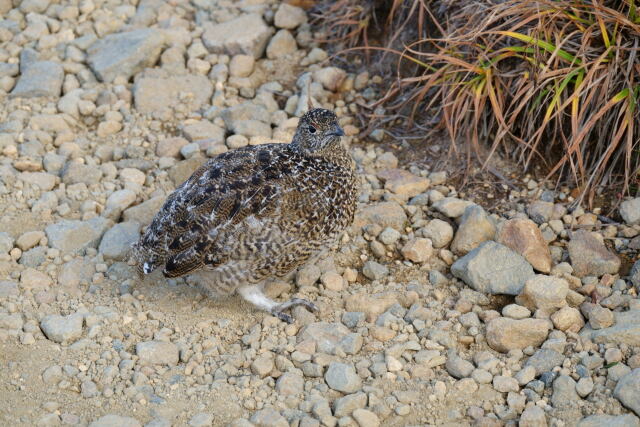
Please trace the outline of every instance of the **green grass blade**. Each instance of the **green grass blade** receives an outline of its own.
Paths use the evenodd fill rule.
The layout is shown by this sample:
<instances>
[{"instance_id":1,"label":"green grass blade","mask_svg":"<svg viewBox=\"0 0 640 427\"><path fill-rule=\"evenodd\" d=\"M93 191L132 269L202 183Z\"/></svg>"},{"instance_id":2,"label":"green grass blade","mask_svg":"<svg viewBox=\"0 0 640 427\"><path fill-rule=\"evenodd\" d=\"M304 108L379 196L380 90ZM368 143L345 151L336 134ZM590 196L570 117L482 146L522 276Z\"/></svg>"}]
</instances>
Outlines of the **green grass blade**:
<instances>
[{"instance_id":1,"label":"green grass blade","mask_svg":"<svg viewBox=\"0 0 640 427\"><path fill-rule=\"evenodd\" d=\"M573 70L568 74L565 77L561 82L548 107L545 115L543 121L546 122L549 120L562 94L569 83L572 79L578 75L582 68L578 68Z\"/></svg>"},{"instance_id":2,"label":"green grass blade","mask_svg":"<svg viewBox=\"0 0 640 427\"><path fill-rule=\"evenodd\" d=\"M581 65L581 61L577 58L566 51L557 47L553 44L530 36L516 32L510 31L498 31L498 33L506 36L511 37L530 44L534 44L541 48L549 53L553 53L557 52L558 56L563 59L573 64Z\"/></svg>"}]
</instances>

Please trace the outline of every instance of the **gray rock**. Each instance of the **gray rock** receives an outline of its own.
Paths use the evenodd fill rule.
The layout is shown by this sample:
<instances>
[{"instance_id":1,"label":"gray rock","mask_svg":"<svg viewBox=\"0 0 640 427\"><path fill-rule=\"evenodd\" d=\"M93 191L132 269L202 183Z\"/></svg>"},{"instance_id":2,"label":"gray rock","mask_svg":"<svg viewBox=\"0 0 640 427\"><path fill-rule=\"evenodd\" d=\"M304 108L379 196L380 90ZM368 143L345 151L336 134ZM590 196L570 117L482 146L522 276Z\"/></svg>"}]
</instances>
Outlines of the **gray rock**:
<instances>
[{"instance_id":1,"label":"gray rock","mask_svg":"<svg viewBox=\"0 0 640 427\"><path fill-rule=\"evenodd\" d=\"M618 382L614 390L613 395L626 407L633 411L636 415L640 416L640 393L638 392L640 389L640 368L636 368L630 373L621 378Z\"/></svg>"},{"instance_id":2,"label":"gray rock","mask_svg":"<svg viewBox=\"0 0 640 427\"><path fill-rule=\"evenodd\" d=\"M106 230L111 226L112 222L106 218L96 217L87 221L71 220L64 220L46 227L45 232L48 238L49 246L60 250L67 253L76 252L90 247L97 248L99 241Z\"/></svg>"},{"instance_id":3,"label":"gray rock","mask_svg":"<svg viewBox=\"0 0 640 427\"><path fill-rule=\"evenodd\" d=\"M90 398L98 396L100 393L98 389L96 384L92 381L88 380L82 382L81 387L81 394L83 398Z\"/></svg>"},{"instance_id":4,"label":"gray rock","mask_svg":"<svg viewBox=\"0 0 640 427\"><path fill-rule=\"evenodd\" d=\"M266 51L267 57L270 59L276 59L291 54L297 50L297 46L296 41L292 34L287 29L281 29L272 37L267 46Z\"/></svg>"},{"instance_id":5,"label":"gray rock","mask_svg":"<svg viewBox=\"0 0 640 427\"><path fill-rule=\"evenodd\" d=\"M171 421L165 418L161 417L156 417L150 421L145 424L144 427L171 427L172 425Z\"/></svg>"},{"instance_id":6,"label":"gray rock","mask_svg":"<svg viewBox=\"0 0 640 427\"><path fill-rule=\"evenodd\" d=\"M18 285L16 282L3 280L1 281L0 282L0 298L5 298L11 296L17 296L19 293Z\"/></svg>"},{"instance_id":7,"label":"gray rock","mask_svg":"<svg viewBox=\"0 0 640 427\"><path fill-rule=\"evenodd\" d=\"M559 352L549 349L539 349L529 358L525 364L525 367L532 366L535 370L537 376L545 372L552 371L557 366L562 366L565 357Z\"/></svg>"},{"instance_id":8,"label":"gray rock","mask_svg":"<svg viewBox=\"0 0 640 427\"><path fill-rule=\"evenodd\" d=\"M47 248L45 247L40 246L30 249L23 253L19 261L20 264L25 266L34 268L40 266L45 262L46 258Z\"/></svg>"},{"instance_id":9,"label":"gray rock","mask_svg":"<svg viewBox=\"0 0 640 427\"><path fill-rule=\"evenodd\" d=\"M439 200L433 204L433 208L450 218L457 218L463 215L468 207L474 204L473 202L459 199L452 197L446 197L440 200Z\"/></svg>"},{"instance_id":10,"label":"gray rock","mask_svg":"<svg viewBox=\"0 0 640 427\"><path fill-rule=\"evenodd\" d=\"M452 274L462 280L477 291L485 293L515 295L519 294L527 280L534 276L533 268L523 257L505 246L499 244L492 241L487 241L458 260L451 267Z\"/></svg>"},{"instance_id":11,"label":"gray rock","mask_svg":"<svg viewBox=\"0 0 640 427\"><path fill-rule=\"evenodd\" d=\"M125 221L134 221L139 223L143 226L149 225L158 211L163 205L166 198L165 196L157 196L137 205L126 209L123 213L123 217Z\"/></svg>"},{"instance_id":12,"label":"gray rock","mask_svg":"<svg viewBox=\"0 0 640 427\"><path fill-rule=\"evenodd\" d=\"M71 161L67 163L62 172L62 181L68 185L82 183L86 184L87 186L98 183L102 177L102 172L100 168Z\"/></svg>"},{"instance_id":13,"label":"gray rock","mask_svg":"<svg viewBox=\"0 0 640 427\"><path fill-rule=\"evenodd\" d=\"M213 90L213 84L206 76L189 74L176 76L158 72L153 74L145 72L143 76L137 79L133 88L134 99L136 110L143 114L162 114L171 110L174 106L179 104L185 107L187 111L195 111L210 101ZM188 102L182 101L181 96L188 93L192 95Z\"/></svg>"},{"instance_id":14,"label":"gray rock","mask_svg":"<svg viewBox=\"0 0 640 427\"><path fill-rule=\"evenodd\" d=\"M7 314L3 313L0 316L0 329L20 330L23 326L24 322L20 313Z\"/></svg>"},{"instance_id":15,"label":"gray rock","mask_svg":"<svg viewBox=\"0 0 640 427\"><path fill-rule=\"evenodd\" d=\"M115 225L105 233L101 241L98 249L100 253L102 253L105 259L124 260L130 249L132 244L138 240L140 233L140 224L136 222L124 222Z\"/></svg>"},{"instance_id":16,"label":"gray rock","mask_svg":"<svg viewBox=\"0 0 640 427\"><path fill-rule=\"evenodd\" d=\"M611 427L640 427L640 419L632 414L625 414L621 415L591 415L579 421L576 427L600 427L604 426Z\"/></svg>"},{"instance_id":17,"label":"gray rock","mask_svg":"<svg viewBox=\"0 0 640 427\"><path fill-rule=\"evenodd\" d=\"M264 106L255 104L251 102L245 102L222 110L221 116L225 123L226 128L232 131L232 132L242 134L241 129L249 121L257 121L266 124L270 123L271 114L269 112Z\"/></svg>"},{"instance_id":18,"label":"gray rock","mask_svg":"<svg viewBox=\"0 0 640 427\"><path fill-rule=\"evenodd\" d=\"M144 69L152 66L156 63L165 44L165 37L160 30L148 28L127 32L107 35L107 36L91 45L87 51L88 55L87 62L98 78L104 82L111 82L118 76L123 76L128 79Z\"/></svg>"},{"instance_id":19,"label":"gray rock","mask_svg":"<svg viewBox=\"0 0 640 427\"><path fill-rule=\"evenodd\" d=\"M513 377L498 375L493 378L493 382L492 384L494 389L499 392L503 393L507 393L512 392L517 393L520 388L517 379Z\"/></svg>"},{"instance_id":20,"label":"gray rock","mask_svg":"<svg viewBox=\"0 0 640 427\"><path fill-rule=\"evenodd\" d=\"M15 240L12 236L5 232L0 232L0 254L5 254L10 252L13 247Z\"/></svg>"},{"instance_id":21,"label":"gray rock","mask_svg":"<svg viewBox=\"0 0 640 427\"><path fill-rule=\"evenodd\" d=\"M272 28L266 25L261 16L257 14L246 14L226 22L207 27L202 36L202 40L204 44L210 52L220 54L225 53L230 55L243 54L252 55L256 58L261 57L263 53L268 40L273 32Z\"/></svg>"},{"instance_id":22,"label":"gray rock","mask_svg":"<svg viewBox=\"0 0 640 427\"><path fill-rule=\"evenodd\" d=\"M357 392L359 393L350 394L340 398L336 399L334 403L334 416L337 417L350 416L356 409L360 409L365 407L367 403L367 395L362 392Z\"/></svg>"},{"instance_id":23,"label":"gray rock","mask_svg":"<svg viewBox=\"0 0 640 427\"><path fill-rule=\"evenodd\" d=\"M542 275L539 274L527 280L521 293L516 299L517 302L532 311L539 309L548 314L552 314L557 310L566 306L566 299L569 289L567 281L559 277Z\"/></svg>"},{"instance_id":24,"label":"gray rock","mask_svg":"<svg viewBox=\"0 0 640 427\"><path fill-rule=\"evenodd\" d=\"M579 395L583 398L587 396L593 391L594 387L594 383L591 377L587 377L583 378L580 378L577 383L576 386L576 390Z\"/></svg>"},{"instance_id":25,"label":"gray rock","mask_svg":"<svg viewBox=\"0 0 640 427\"><path fill-rule=\"evenodd\" d=\"M192 427L204 427L213 425L214 417L211 413L197 413L189 420L188 425Z\"/></svg>"},{"instance_id":26,"label":"gray rock","mask_svg":"<svg viewBox=\"0 0 640 427\"><path fill-rule=\"evenodd\" d=\"M473 371L474 367L472 363L463 359L453 352L450 352L445 365L448 373L455 378L460 379L469 377Z\"/></svg>"},{"instance_id":27,"label":"gray rock","mask_svg":"<svg viewBox=\"0 0 640 427\"><path fill-rule=\"evenodd\" d=\"M571 233L571 239L567 245L572 266L574 270L574 275L578 277L591 276L595 276L599 277L605 274L616 274L620 268L621 262L619 257L607 249L605 245L596 238L591 232L584 230L579 230Z\"/></svg>"},{"instance_id":28,"label":"gray rock","mask_svg":"<svg viewBox=\"0 0 640 427\"><path fill-rule=\"evenodd\" d=\"M551 403L555 408L568 407L575 405L580 398L576 391L576 382L569 375L560 375L553 383L553 393L551 397Z\"/></svg>"},{"instance_id":29,"label":"gray rock","mask_svg":"<svg viewBox=\"0 0 640 427\"><path fill-rule=\"evenodd\" d=\"M40 327L47 338L52 341L59 343L67 343L78 338L82 335L83 325L83 315L78 313L77 313L66 316L52 315L45 316L40 323Z\"/></svg>"},{"instance_id":30,"label":"gray rock","mask_svg":"<svg viewBox=\"0 0 640 427\"><path fill-rule=\"evenodd\" d=\"M300 395L304 390L304 379L301 375L291 372L286 372L281 375L278 379L276 383L275 389L279 396Z\"/></svg>"},{"instance_id":31,"label":"gray rock","mask_svg":"<svg viewBox=\"0 0 640 427\"><path fill-rule=\"evenodd\" d=\"M351 332L347 327L339 323L315 322L306 326L300 331L298 340L301 341L310 340L316 342L316 350L319 352L329 354L334 354L336 348L344 338L348 336Z\"/></svg>"},{"instance_id":32,"label":"gray rock","mask_svg":"<svg viewBox=\"0 0 640 427\"><path fill-rule=\"evenodd\" d=\"M636 199L626 200L620 204L620 214L625 222L629 225L640 224L640 198L634 198Z\"/></svg>"},{"instance_id":33,"label":"gray rock","mask_svg":"<svg viewBox=\"0 0 640 427\"><path fill-rule=\"evenodd\" d=\"M640 290L640 260L637 260L633 265L629 273L629 278L631 282L636 288L636 289Z\"/></svg>"},{"instance_id":34,"label":"gray rock","mask_svg":"<svg viewBox=\"0 0 640 427\"><path fill-rule=\"evenodd\" d=\"M580 332L580 336L588 339L598 344L607 344L612 343L617 345L621 344L625 344L629 346L640 346L640 311L636 310L632 310L625 312L614 312L615 321L615 325L607 328L593 330L588 323Z\"/></svg>"},{"instance_id":35,"label":"gray rock","mask_svg":"<svg viewBox=\"0 0 640 427\"><path fill-rule=\"evenodd\" d=\"M102 417L90 423L88 427L142 427L142 424L135 419L131 417L120 416L118 415L110 414Z\"/></svg>"},{"instance_id":36,"label":"gray rock","mask_svg":"<svg viewBox=\"0 0 640 427\"><path fill-rule=\"evenodd\" d=\"M60 96L64 75L63 67L59 63L51 61L37 61L22 69L22 73L17 83L11 93L11 97L22 97L26 98L37 97L58 97Z\"/></svg>"},{"instance_id":37,"label":"gray rock","mask_svg":"<svg viewBox=\"0 0 640 427\"><path fill-rule=\"evenodd\" d=\"M368 278L372 280L377 280L381 279L385 277L390 273L387 267L374 261L367 261L364 265L362 270L364 275Z\"/></svg>"},{"instance_id":38,"label":"gray rock","mask_svg":"<svg viewBox=\"0 0 640 427\"><path fill-rule=\"evenodd\" d=\"M379 224L382 228L389 227L399 230L403 230L407 217L402 206L395 202L383 202L367 206L356 213L353 225L354 229L359 229L368 224Z\"/></svg>"},{"instance_id":39,"label":"gray rock","mask_svg":"<svg viewBox=\"0 0 640 427\"><path fill-rule=\"evenodd\" d=\"M527 212L530 218L536 223L541 224L550 220L553 213L554 208L554 204L550 202L540 201L535 201L528 207Z\"/></svg>"},{"instance_id":40,"label":"gray rock","mask_svg":"<svg viewBox=\"0 0 640 427\"><path fill-rule=\"evenodd\" d=\"M356 328L357 326L365 321L365 313L361 312L344 312L341 320L343 324L350 328Z\"/></svg>"},{"instance_id":41,"label":"gray rock","mask_svg":"<svg viewBox=\"0 0 640 427\"><path fill-rule=\"evenodd\" d=\"M179 359L179 351L177 346L173 343L161 341L148 341L136 344L136 354L138 355L140 362L152 365L168 365L172 366L177 364Z\"/></svg>"},{"instance_id":42,"label":"gray rock","mask_svg":"<svg viewBox=\"0 0 640 427\"><path fill-rule=\"evenodd\" d=\"M514 349L523 349L529 346L537 347L547 338L550 322L542 319L530 319L532 318L518 320L500 317L492 320L487 324L486 336L487 342L492 349L505 353Z\"/></svg>"},{"instance_id":43,"label":"gray rock","mask_svg":"<svg viewBox=\"0 0 640 427\"><path fill-rule=\"evenodd\" d=\"M546 419L545 412L541 407L533 405L535 406L530 406L525 409L522 414L519 421L519 427L546 427L547 423Z\"/></svg>"},{"instance_id":44,"label":"gray rock","mask_svg":"<svg viewBox=\"0 0 640 427\"><path fill-rule=\"evenodd\" d=\"M461 222L451 245L451 250L458 255L462 255L466 254L477 247L485 241L494 239L496 232L496 227L493 221L482 207L475 205L471 205L465 209L465 212L462 217Z\"/></svg>"},{"instance_id":45,"label":"gray rock","mask_svg":"<svg viewBox=\"0 0 640 427\"><path fill-rule=\"evenodd\" d=\"M354 393L361 389L362 385L362 381L351 364L332 362L327 370L325 374L325 380L327 384L331 389L345 393Z\"/></svg>"},{"instance_id":46,"label":"gray rock","mask_svg":"<svg viewBox=\"0 0 640 427\"><path fill-rule=\"evenodd\" d=\"M278 411L270 407L256 412L250 419L250 422L254 425L258 427L289 427L289 423L287 421Z\"/></svg>"}]
</instances>

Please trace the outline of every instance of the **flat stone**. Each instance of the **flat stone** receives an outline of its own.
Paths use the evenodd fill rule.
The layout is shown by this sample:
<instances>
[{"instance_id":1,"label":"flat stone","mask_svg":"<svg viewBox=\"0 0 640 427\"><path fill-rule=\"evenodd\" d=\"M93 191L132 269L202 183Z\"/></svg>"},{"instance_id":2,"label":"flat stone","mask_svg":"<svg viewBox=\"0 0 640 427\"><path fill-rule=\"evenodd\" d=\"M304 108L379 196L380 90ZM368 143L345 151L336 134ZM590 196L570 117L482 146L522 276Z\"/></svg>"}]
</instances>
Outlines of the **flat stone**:
<instances>
[{"instance_id":1,"label":"flat stone","mask_svg":"<svg viewBox=\"0 0 640 427\"><path fill-rule=\"evenodd\" d=\"M428 178L417 176L407 171L400 169L385 169L377 173L377 177L384 182L384 188L395 194L399 195L408 199L422 193L428 189L430 185L430 182Z\"/></svg>"},{"instance_id":2,"label":"flat stone","mask_svg":"<svg viewBox=\"0 0 640 427\"><path fill-rule=\"evenodd\" d=\"M448 373L455 378L459 379L469 377L473 371L474 367L472 363L463 359L454 353L449 355L446 362L445 367Z\"/></svg>"},{"instance_id":3,"label":"flat stone","mask_svg":"<svg viewBox=\"0 0 640 427\"><path fill-rule=\"evenodd\" d=\"M88 48L87 62L100 81L111 83L117 76L122 76L128 79L144 69L152 66L156 63L165 44L165 37L162 31L150 28L145 28L128 32L111 34L97 41ZM161 97L161 91L157 94Z\"/></svg>"},{"instance_id":4,"label":"flat stone","mask_svg":"<svg viewBox=\"0 0 640 427\"><path fill-rule=\"evenodd\" d=\"M124 260L130 249L132 244L136 242L139 239L141 227L139 223L131 221L119 223L114 226L105 233L100 243L98 251L103 254L104 259L119 260Z\"/></svg>"},{"instance_id":5,"label":"flat stone","mask_svg":"<svg viewBox=\"0 0 640 427\"><path fill-rule=\"evenodd\" d=\"M545 427L548 425L546 420L545 411L540 407L535 405L526 408L521 415L518 426L521 427Z\"/></svg>"},{"instance_id":6,"label":"flat stone","mask_svg":"<svg viewBox=\"0 0 640 427\"><path fill-rule=\"evenodd\" d=\"M625 222L630 225L640 224L640 198L633 198L635 199L626 200L620 204L620 214Z\"/></svg>"},{"instance_id":7,"label":"flat stone","mask_svg":"<svg viewBox=\"0 0 640 427\"><path fill-rule=\"evenodd\" d=\"M179 137L173 137L160 140L156 146L156 155L159 157L172 157L177 158L180 156L180 152L182 148L189 143L185 138Z\"/></svg>"},{"instance_id":8,"label":"flat stone","mask_svg":"<svg viewBox=\"0 0 640 427\"><path fill-rule=\"evenodd\" d=\"M599 277L605 274L617 274L620 268L621 262L619 257L608 250L604 244L602 243L588 231L584 230L579 230L571 233L571 239L567 245L572 266L574 270L574 275L578 277L591 276L595 276Z\"/></svg>"},{"instance_id":9,"label":"flat stone","mask_svg":"<svg viewBox=\"0 0 640 427\"><path fill-rule=\"evenodd\" d=\"M18 285L16 282L4 280L0 280L0 298L6 298L12 296L17 296L19 293Z\"/></svg>"},{"instance_id":10,"label":"flat stone","mask_svg":"<svg viewBox=\"0 0 640 427\"><path fill-rule=\"evenodd\" d=\"M20 248L23 251L30 249L39 244L42 238L45 237L45 232L38 230L34 230L36 231L31 231L24 233L17 238L16 242L16 246Z\"/></svg>"},{"instance_id":11,"label":"flat stone","mask_svg":"<svg viewBox=\"0 0 640 427\"><path fill-rule=\"evenodd\" d=\"M423 238L417 238L409 240L402 248L401 253L404 258L412 262L417 263L423 263L429 260L433 253L433 248L431 240Z\"/></svg>"},{"instance_id":12,"label":"flat stone","mask_svg":"<svg viewBox=\"0 0 640 427\"><path fill-rule=\"evenodd\" d=\"M135 107L137 111L143 114L152 114L161 115L169 111L177 105L181 105L189 112L194 111L209 103L213 92L213 84L206 76L190 74L175 76L161 74L154 75L146 74L137 79L133 88ZM182 97L186 94L191 94L186 102Z\"/></svg>"},{"instance_id":13,"label":"flat stone","mask_svg":"<svg viewBox=\"0 0 640 427\"><path fill-rule=\"evenodd\" d=\"M372 295L368 293L356 293L345 298L345 308L347 312L360 312L365 313L368 322L374 322L377 317L399 301L396 296L392 294Z\"/></svg>"},{"instance_id":14,"label":"flat stone","mask_svg":"<svg viewBox=\"0 0 640 427\"><path fill-rule=\"evenodd\" d=\"M166 198L165 196L156 196L138 205L129 208L124 211L123 214L124 221L133 221L137 222L142 226L149 225L155 215L165 202Z\"/></svg>"},{"instance_id":15,"label":"flat stone","mask_svg":"<svg viewBox=\"0 0 640 427\"><path fill-rule=\"evenodd\" d=\"M473 202L459 199L454 197L446 197L439 200L433 204L433 208L449 218L457 218L463 215L466 209L470 206L474 204Z\"/></svg>"},{"instance_id":16,"label":"flat stone","mask_svg":"<svg viewBox=\"0 0 640 427\"><path fill-rule=\"evenodd\" d=\"M359 427L377 427L380 425L380 421L378 415L370 410L364 409L358 409L353 412L352 416L357 423Z\"/></svg>"},{"instance_id":17,"label":"flat stone","mask_svg":"<svg viewBox=\"0 0 640 427\"><path fill-rule=\"evenodd\" d=\"M547 338L550 325L548 321L540 319L524 319L518 320L501 317L492 319L488 324L486 334L487 342L491 348L497 351L505 353L514 349L523 349L529 346L538 347Z\"/></svg>"},{"instance_id":18,"label":"flat stone","mask_svg":"<svg viewBox=\"0 0 640 427\"><path fill-rule=\"evenodd\" d=\"M359 393L350 394L340 398L336 399L334 403L334 416L337 417L349 416L357 409L365 408L368 399L366 394L362 392L357 392Z\"/></svg>"},{"instance_id":19,"label":"flat stone","mask_svg":"<svg viewBox=\"0 0 640 427\"><path fill-rule=\"evenodd\" d=\"M76 252L90 247L97 248L101 238L105 232L112 224L111 220L101 217L96 217L87 221L71 220L64 220L46 227L45 232L48 238L49 246L60 250L66 253Z\"/></svg>"},{"instance_id":20,"label":"flat stone","mask_svg":"<svg viewBox=\"0 0 640 427\"><path fill-rule=\"evenodd\" d=\"M212 426L215 419L214 415L209 413L197 413L189 419L188 425L192 427L199 427Z\"/></svg>"},{"instance_id":21,"label":"flat stone","mask_svg":"<svg viewBox=\"0 0 640 427\"><path fill-rule=\"evenodd\" d=\"M102 177L102 172L100 168L79 163L73 162L68 162L62 172L62 181L68 185L83 183L88 186L98 183Z\"/></svg>"},{"instance_id":22,"label":"flat stone","mask_svg":"<svg viewBox=\"0 0 640 427\"><path fill-rule=\"evenodd\" d=\"M541 224L550 220L552 216L554 208L554 203L539 200L531 203L528 208L527 212L530 218L537 223Z\"/></svg>"},{"instance_id":23,"label":"flat stone","mask_svg":"<svg viewBox=\"0 0 640 427\"><path fill-rule=\"evenodd\" d=\"M269 407L256 412L250 419L250 421L254 426L259 427L289 427L289 423L287 421L278 411L273 408Z\"/></svg>"},{"instance_id":24,"label":"flat stone","mask_svg":"<svg viewBox=\"0 0 640 427\"><path fill-rule=\"evenodd\" d=\"M591 415L579 421L576 427L600 427L604 426L611 427L640 427L640 419L632 414L625 414L621 415Z\"/></svg>"},{"instance_id":25,"label":"flat stone","mask_svg":"<svg viewBox=\"0 0 640 427\"><path fill-rule=\"evenodd\" d=\"M26 69L22 69L21 75L17 83L11 92L11 97L20 97L24 98L41 97L60 97L64 75L64 71L62 65L56 62L50 61L37 61L30 64Z\"/></svg>"},{"instance_id":26,"label":"flat stone","mask_svg":"<svg viewBox=\"0 0 640 427\"><path fill-rule=\"evenodd\" d=\"M336 67L329 66L319 69L313 72L313 79L318 82L321 83L324 89L335 92L339 89L346 77L346 73L343 69Z\"/></svg>"},{"instance_id":27,"label":"flat stone","mask_svg":"<svg viewBox=\"0 0 640 427\"><path fill-rule=\"evenodd\" d=\"M83 315L78 313L66 316L54 315L45 316L40 323L40 327L45 335L48 339L57 343L68 343L81 337L83 328Z\"/></svg>"},{"instance_id":28,"label":"flat stone","mask_svg":"<svg viewBox=\"0 0 640 427\"><path fill-rule=\"evenodd\" d=\"M530 264L520 255L508 248L492 241L487 241L458 260L451 266L451 273L476 290L483 293L515 295L519 294L527 280L534 276L533 270Z\"/></svg>"},{"instance_id":29,"label":"flat stone","mask_svg":"<svg viewBox=\"0 0 640 427\"><path fill-rule=\"evenodd\" d=\"M564 355L552 349L539 349L525 362L525 367L534 367L537 376L545 372L551 371L558 366L562 366L564 359Z\"/></svg>"},{"instance_id":30,"label":"flat stone","mask_svg":"<svg viewBox=\"0 0 640 427\"><path fill-rule=\"evenodd\" d=\"M0 329L21 330L23 326L24 322L20 313L6 314L2 313L0 316Z\"/></svg>"},{"instance_id":31,"label":"flat stone","mask_svg":"<svg viewBox=\"0 0 640 427\"><path fill-rule=\"evenodd\" d=\"M550 250L539 229L532 220L518 218L505 221L500 228L496 237L497 242L510 248L521 255L537 270L546 273L551 272L552 262Z\"/></svg>"},{"instance_id":32,"label":"flat stone","mask_svg":"<svg viewBox=\"0 0 640 427\"><path fill-rule=\"evenodd\" d=\"M554 276L536 275L526 281L521 293L516 299L519 304L524 306L533 312L538 308L548 314L552 314L557 310L567 305L566 299L569 289L568 282L564 279Z\"/></svg>"},{"instance_id":33,"label":"flat stone","mask_svg":"<svg viewBox=\"0 0 640 427\"><path fill-rule=\"evenodd\" d=\"M5 254L10 252L14 245L15 239L7 233L5 232L0 232L0 254Z\"/></svg>"},{"instance_id":34,"label":"flat stone","mask_svg":"<svg viewBox=\"0 0 640 427\"><path fill-rule=\"evenodd\" d=\"M351 364L332 362L326 372L324 377L327 384L331 389L345 393L353 393L361 389L362 385L362 381Z\"/></svg>"},{"instance_id":35,"label":"flat stone","mask_svg":"<svg viewBox=\"0 0 640 427\"><path fill-rule=\"evenodd\" d=\"M625 312L614 312L615 322L613 326L596 330L593 329L587 324L580 333L581 337L589 339L598 344L625 344L632 347L640 346L640 311L636 310L632 310Z\"/></svg>"},{"instance_id":36,"label":"flat stone","mask_svg":"<svg viewBox=\"0 0 640 427\"><path fill-rule=\"evenodd\" d=\"M378 224L383 228L390 227L399 230L403 230L407 219L404 209L396 202L382 202L376 204L370 205L356 212L353 226L359 229L360 228L368 224Z\"/></svg>"},{"instance_id":37,"label":"flat stone","mask_svg":"<svg viewBox=\"0 0 640 427\"><path fill-rule=\"evenodd\" d=\"M193 173L207 161L207 159L203 157L195 156L177 163L169 169L168 173L170 178L176 187L177 187L187 180Z\"/></svg>"},{"instance_id":38,"label":"flat stone","mask_svg":"<svg viewBox=\"0 0 640 427\"><path fill-rule=\"evenodd\" d=\"M181 130L188 141L193 142L200 140L209 140L214 144L223 144L225 140L225 130L219 126L216 125L207 120L201 120L187 125Z\"/></svg>"},{"instance_id":39,"label":"flat stone","mask_svg":"<svg viewBox=\"0 0 640 427\"><path fill-rule=\"evenodd\" d=\"M251 55L255 58L261 57L265 49L268 40L273 32L272 28L266 25L261 16L257 14L246 14L223 23L211 25L206 28L202 36L202 40L204 44L210 52L218 54L226 54L230 55L243 54Z\"/></svg>"},{"instance_id":40,"label":"flat stone","mask_svg":"<svg viewBox=\"0 0 640 427\"><path fill-rule=\"evenodd\" d=\"M298 342L309 340L316 343L316 350L319 352L329 354L334 354L337 347L342 340L352 332L349 329L340 323L316 322L303 327L301 331L298 334Z\"/></svg>"},{"instance_id":41,"label":"flat stone","mask_svg":"<svg viewBox=\"0 0 640 427\"><path fill-rule=\"evenodd\" d=\"M576 404L580 399L580 398L576 391L576 382L569 375L560 375L553 383L553 393L551 397L551 403L555 408L568 407Z\"/></svg>"},{"instance_id":42,"label":"flat stone","mask_svg":"<svg viewBox=\"0 0 640 427\"><path fill-rule=\"evenodd\" d=\"M387 267L374 261L367 261L364 265L362 270L364 275L368 278L372 280L377 280L381 279L385 277L390 273Z\"/></svg>"},{"instance_id":43,"label":"flat stone","mask_svg":"<svg viewBox=\"0 0 640 427\"><path fill-rule=\"evenodd\" d=\"M426 226L421 229L423 236L431 240L434 248L442 248L447 246L452 240L454 236L453 227L447 222L440 219L432 219Z\"/></svg>"},{"instance_id":44,"label":"flat stone","mask_svg":"<svg viewBox=\"0 0 640 427\"><path fill-rule=\"evenodd\" d=\"M300 395L304 390L304 379L301 375L291 372L286 372L280 376L276 382L275 390L279 395L283 396Z\"/></svg>"},{"instance_id":45,"label":"flat stone","mask_svg":"<svg viewBox=\"0 0 640 427\"><path fill-rule=\"evenodd\" d=\"M506 376L498 375L493 378L493 382L492 384L494 389L499 392L503 393L507 393L512 392L517 393L520 388L518 383L515 378Z\"/></svg>"},{"instance_id":46,"label":"flat stone","mask_svg":"<svg viewBox=\"0 0 640 427\"><path fill-rule=\"evenodd\" d=\"M33 268L28 268L23 270L20 276L20 286L24 289L30 290L35 293L36 292L48 289L53 283L51 278L46 274Z\"/></svg>"},{"instance_id":47,"label":"flat stone","mask_svg":"<svg viewBox=\"0 0 640 427\"><path fill-rule=\"evenodd\" d=\"M151 365L168 365L173 366L177 364L179 360L179 351L177 346L173 343L161 341L149 341L136 344L136 353L138 356L141 363L145 363Z\"/></svg>"},{"instance_id":48,"label":"flat stone","mask_svg":"<svg viewBox=\"0 0 640 427\"><path fill-rule=\"evenodd\" d=\"M90 423L88 427L142 427L142 424L135 419L131 417L122 416L110 414L102 417Z\"/></svg>"},{"instance_id":49,"label":"flat stone","mask_svg":"<svg viewBox=\"0 0 640 427\"><path fill-rule=\"evenodd\" d=\"M496 227L493 221L482 207L475 205L471 205L465 209L461 222L451 245L451 250L458 255L464 255L477 247L483 242L494 239L496 232Z\"/></svg>"}]
</instances>

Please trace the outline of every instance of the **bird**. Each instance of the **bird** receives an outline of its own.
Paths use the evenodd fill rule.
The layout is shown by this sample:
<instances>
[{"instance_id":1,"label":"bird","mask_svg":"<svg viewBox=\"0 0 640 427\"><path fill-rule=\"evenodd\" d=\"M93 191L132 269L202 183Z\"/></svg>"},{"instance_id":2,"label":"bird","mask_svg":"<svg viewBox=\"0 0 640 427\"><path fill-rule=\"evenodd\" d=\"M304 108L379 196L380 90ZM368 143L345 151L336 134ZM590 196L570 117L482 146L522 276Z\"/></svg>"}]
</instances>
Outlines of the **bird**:
<instances>
[{"instance_id":1,"label":"bird","mask_svg":"<svg viewBox=\"0 0 640 427\"><path fill-rule=\"evenodd\" d=\"M340 140L344 133L334 112L320 108L312 108L300 118L291 142L248 146L228 151L209 160L198 169L168 197L138 241L132 245L132 258L142 279L161 267L164 276L168 278L187 276L195 277L205 289L215 296L238 294L246 301L288 323L293 323L293 317L285 312L295 306L303 306L312 311L317 311L316 305L306 299L294 298L279 304L265 295L264 286L270 280L290 275L300 266L327 249L353 221L358 193L358 180L353 159Z\"/></svg>"}]
</instances>

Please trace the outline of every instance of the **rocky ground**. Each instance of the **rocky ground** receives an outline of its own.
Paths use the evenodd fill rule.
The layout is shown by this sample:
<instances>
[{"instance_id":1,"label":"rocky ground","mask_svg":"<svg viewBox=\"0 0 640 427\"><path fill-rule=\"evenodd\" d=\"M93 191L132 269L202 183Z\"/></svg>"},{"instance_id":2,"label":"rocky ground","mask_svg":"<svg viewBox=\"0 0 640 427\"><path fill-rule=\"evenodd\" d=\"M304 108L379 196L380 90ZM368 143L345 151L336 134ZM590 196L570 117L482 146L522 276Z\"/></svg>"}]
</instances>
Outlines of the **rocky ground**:
<instances>
[{"instance_id":1,"label":"rocky ground","mask_svg":"<svg viewBox=\"0 0 640 427\"><path fill-rule=\"evenodd\" d=\"M375 130L367 140L359 140L355 117L359 104L376 98L385 88L382 77L329 67L328 53L317 46L304 10L267 0L220 1L100 0L0 0L0 230L0 425L172 426L402 426L407 425L640 426L640 262L640 198L622 203L619 223L609 223L595 212L572 209L569 191L553 191L525 176L520 189L508 189L508 210L487 213L485 199L457 193L445 171L430 171L425 163L399 164L395 154L381 149L385 131ZM272 282L267 289L273 298L300 296L313 300L321 309L314 315L298 307L295 324L287 325L238 299L210 300L188 282L153 277L140 284L126 260L127 250L171 191L208 157L249 144L289 140L309 99L338 113L363 181L356 221L328 256L299 270L293 280Z\"/></svg>"}]
</instances>

